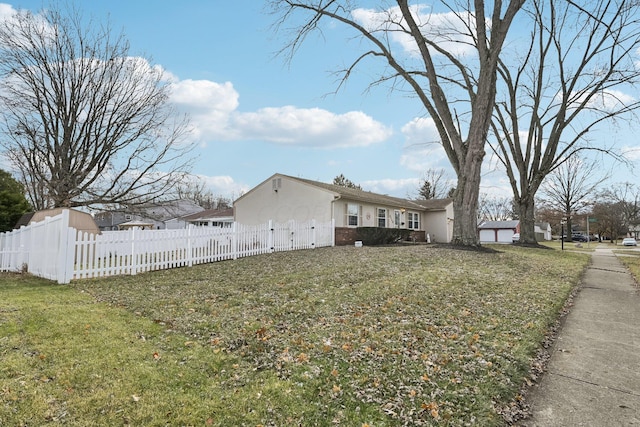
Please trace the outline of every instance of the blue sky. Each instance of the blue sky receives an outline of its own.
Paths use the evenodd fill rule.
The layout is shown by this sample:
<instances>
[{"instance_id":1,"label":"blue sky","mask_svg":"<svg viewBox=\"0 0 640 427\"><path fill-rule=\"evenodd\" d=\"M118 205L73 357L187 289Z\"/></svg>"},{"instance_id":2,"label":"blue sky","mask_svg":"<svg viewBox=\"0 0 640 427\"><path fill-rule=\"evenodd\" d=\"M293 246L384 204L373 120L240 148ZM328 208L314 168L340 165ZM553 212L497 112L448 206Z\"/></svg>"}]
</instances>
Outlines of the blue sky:
<instances>
[{"instance_id":1,"label":"blue sky","mask_svg":"<svg viewBox=\"0 0 640 427\"><path fill-rule=\"evenodd\" d=\"M116 30L122 29L131 43L131 55L142 54L164 68L174 79L174 95L172 99L180 109L191 114L197 158L193 172L205 179L214 194L235 198L276 172L328 182L341 173L367 190L403 197L415 197L424 170L445 168L450 179L455 177L441 148L427 142L437 140L437 134L424 118L424 111L417 100L383 86L366 91L374 71L364 67L335 95L336 77L331 72L349 63L363 48L356 43L347 43L348 37L341 29L328 24L323 27L324 37L311 37L289 64L275 54L287 40L286 34L276 34L271 27L275 20L264 8L266 2L251 0L183 0L176 2L153 0L87 0L77 2L85 15L93 15L98 21L109 19ZM504 174L487 169L483 178L482 191L510 197ZM5 14L9 8L39 10L44 4L40 1L22 0L3 5Z\"/></svg>"}]
</instances>

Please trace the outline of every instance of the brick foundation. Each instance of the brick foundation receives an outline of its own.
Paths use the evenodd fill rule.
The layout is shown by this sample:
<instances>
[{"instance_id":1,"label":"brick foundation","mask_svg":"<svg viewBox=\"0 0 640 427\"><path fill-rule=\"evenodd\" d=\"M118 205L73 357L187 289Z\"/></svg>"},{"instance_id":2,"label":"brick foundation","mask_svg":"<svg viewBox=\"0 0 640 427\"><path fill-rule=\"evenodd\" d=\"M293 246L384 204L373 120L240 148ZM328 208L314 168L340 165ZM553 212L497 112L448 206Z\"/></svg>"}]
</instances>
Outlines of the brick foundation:
<instances>
[{"instance_id":1,"label":"brick foundation","mask_svg":"<svg viewBox=\"0 0 640 427\"><path fill-rule=\"evenodd\" d=\"M356 228L336 227L335 230L335 242L336 246L353 245L358 238ZM425 231L412 231L407 241L412 241L422 243L426 242L426 235Z\"/></svg>"},{"instance_id":2,"label":"brick foundation","mask_svg":"<svg viewBox=\"0 0 640 427\"><path fill-rule=\"evenodd\" d=\"M357 239L357 228L337 227L335 229L335 242L336 246L353 245Z\"/></svg>"}]
</instances>

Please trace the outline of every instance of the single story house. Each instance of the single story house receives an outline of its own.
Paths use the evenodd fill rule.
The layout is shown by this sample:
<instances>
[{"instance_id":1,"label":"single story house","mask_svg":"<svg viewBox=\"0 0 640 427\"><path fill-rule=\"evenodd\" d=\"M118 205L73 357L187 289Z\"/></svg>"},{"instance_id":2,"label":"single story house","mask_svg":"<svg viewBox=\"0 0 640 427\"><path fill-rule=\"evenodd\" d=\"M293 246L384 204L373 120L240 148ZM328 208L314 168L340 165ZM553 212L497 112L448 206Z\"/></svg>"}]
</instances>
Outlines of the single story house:
<instances>
[{"instance_id":1,"label":"single story house","mask_svg":"<svg viewBox=\"0 0 640 427\"><path fill-rule=\"evenodd\" d=\"M537 241L544 241L542 240L548 241L552 240L552 228L550 223L547 222L535 223L535 232Z\"/></svg>"},{"instance_id":2,"label":"single story house","mask_svg":"<svg viewBox=\"0 0 640 427\"><path fill-rule=\"evenodd\" d=\"M192 225L198 227L231 227L234 221L234 208L225 208L223 209L208 209L192 214L181 217L179 220L184 222L186 226Z\"/></svg>"},{"instance_id":3,"label":"single story house","mask_svg":"<svg viewBox=\"0 0 640 427\"><path fill-rule=\"evenodd\" d=\"M107 211L99 212L94 215L95 220L101 230L115 230L131 228L135 227L139 228L152 229L185 228L186 224L176 225L177 221L171 221L180 217L205 210L190 200L173 200L160 203L141 206L136 206L129 209L114 211Z\"/></svg>"},{"instance_id":4,"label":"single story house","mask_svg":"<svg viewBox=\"0 0 640 427\"><path fill-rule=\"evenodd\" d=\"M507 221L484 221L478 226L480 243L512 243L512 238L514 234L519 233L520 226L518 220L511 220Z\"/></svg>"},{"instance_id":5,"label":"single story house","mask_svg":"<svg viewBox=\"0 0 640 427\"><path fill-rule=\"evenodd\" d=\"M234 201L234 219L239 223L247 225L263 224L270 220L280 223L294 220L303 222L313 220L324 222L335 220L335 240L338 245L353 244L357 239L357 227L368 227L404 228L412 231L412 237L417 241L450 242L453 234L453 199L417 200L409 200L321 182L279 174L275 174Z\"/></svg>"}]
</instances>

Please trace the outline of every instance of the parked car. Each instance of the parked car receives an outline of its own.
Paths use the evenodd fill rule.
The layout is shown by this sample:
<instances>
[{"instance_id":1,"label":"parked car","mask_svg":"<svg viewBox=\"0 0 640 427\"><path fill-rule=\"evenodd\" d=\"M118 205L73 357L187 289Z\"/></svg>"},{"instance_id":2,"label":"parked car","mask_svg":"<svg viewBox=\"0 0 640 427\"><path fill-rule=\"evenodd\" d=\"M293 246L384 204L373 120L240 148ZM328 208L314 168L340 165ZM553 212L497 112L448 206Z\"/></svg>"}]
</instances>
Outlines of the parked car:
<instances>
[{"instance_id":1,"label":"parked car","mask_svg":"<svg viewBox=\"0 0 640 427\"><path fill-rule=\"evenodd\" d=\"M637 242L635 238L629 237L622 239L622 245L625 246L637 246Z\"/></svg>"},{"instance_id":2,"label":"parked car","mask_svg":"<svg viewBox=\"0 0 640 427\"><path fill-rule=\"evenodd\" d=\"M515 233L512 237L512 242L514 243L518 242L520 238L520 234L519 233Z\"/></svg>"},{"instance_id":3,"label":"parked car","mask_svg":"<svg viewBox=\"0 0 640 427\"><path fill-rule=\"evenodd\" d=\"M589 241L589 240L588 236L581 234L575 234L572 236L572 240L574 241L585 242Z\"/></svg>"}]
</instances>

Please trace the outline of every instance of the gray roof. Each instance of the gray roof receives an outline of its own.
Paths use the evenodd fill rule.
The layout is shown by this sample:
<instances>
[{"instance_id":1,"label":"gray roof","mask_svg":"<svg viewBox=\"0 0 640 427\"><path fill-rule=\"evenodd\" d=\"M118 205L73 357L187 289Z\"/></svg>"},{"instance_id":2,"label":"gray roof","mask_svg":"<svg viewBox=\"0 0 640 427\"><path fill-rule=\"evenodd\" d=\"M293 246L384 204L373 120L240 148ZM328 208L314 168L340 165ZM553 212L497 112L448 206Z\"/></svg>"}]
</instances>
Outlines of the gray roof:
<instances>
[{"instance_id":1,"label":"gray roof","mask_svg":"<svg viewBox=\"0 0 640 427\"><path fill-rule=\"evenodd\" d=\"M234 208L226 208L224 209L207 209L199 212L184 216L180 219L187 221L191 221L206 220L222 218L233 218L234 214Z\"/></svg>"},{"instance_id":2,"label":"gray roof","mask_svg":"<svg viewBox=\"0 0 640 427\"><path fill-rule=\"evenodd\" d=\"M480 224L478 228L483 229L516 229L519 223L519 220L510 220L508 221L486 221Z\"/></svg>"},{"instance_id":3,"label":"gray roof","mask_svg":"<svg viewBox=\"0 0 640 427\"><path fill-rule=\"evenodd\" d=\"M353 188L335 185L301 178L278 174L278 175L333 192L340 198L367 203L385 205L403 208L419 210L444 210L452 201L452 199L413 200L384 195Z\"/></svg>"}]
</instances>

